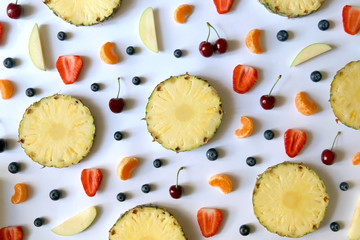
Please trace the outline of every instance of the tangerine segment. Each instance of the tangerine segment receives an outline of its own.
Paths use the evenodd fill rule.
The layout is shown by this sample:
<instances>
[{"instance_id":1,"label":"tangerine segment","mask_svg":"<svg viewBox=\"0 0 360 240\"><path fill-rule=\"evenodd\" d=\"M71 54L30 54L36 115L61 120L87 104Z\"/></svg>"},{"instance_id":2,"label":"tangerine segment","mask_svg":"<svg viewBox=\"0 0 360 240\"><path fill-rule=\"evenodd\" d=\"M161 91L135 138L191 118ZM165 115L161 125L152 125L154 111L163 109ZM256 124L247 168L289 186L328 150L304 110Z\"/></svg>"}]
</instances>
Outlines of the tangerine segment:
<instances>
[{"instance_id":1,"label":"tangerine segment","mask_svg":"<svg viewBox=\"0 0 360 240\"><path fill-rule=\"evenodd\" d=\"M14 194L11 198L11 202L14 204L18 204L25 201L27 199L28 195L28 189L26 185L22 183L19 183L15 185L14 188L15 193Z\"/></svg>"},{"instance_id":2,"label":"tangerine segment","mask_svg":"<svg viewBox=\"0 0 360 240\"><path fill-rule=\"evenodd\" d=\"M193 6L188 4L182 4L175 9L174 14L174 19L177 23L181 24L185 23L188 17L192 12L193 8Z\"/></svg>"},{"instance_id":3,"label":"tangerine segment","mask_svg":"<svg viewBox=\"0 0 360 240\"><path fill-rule=\"evenodd\" d=\"M208 182L210 186L218 188L221 191L225 194L231 193L233 186L231 179L225 174L216 174L212 176L211 176Z\"/></svg>"},{"instance_id":4,"label":"tangerine segment","mask_svg":"<svg viewBox=\"0 0 360 240\"><path fill-rule=\"evenodd\" d=\"M258 29L254 29L250 31L249 31L246 37L245 42L245 43L247 47L252 53L259 54L263 52L263 50L260 42L261 36L261 31Z\"/></svg>"},{"instance_id":5,"label":"tangerine segment","mask_svg":"<svg viewBox=\"0 0 360 240\"><path fill-rule=\"evenodd\" d=\"M118 177L122 180L126 180L130 178L133 171L138 165L138 159L135 157L126 157L122 159L117 168L117 173Z\"/></svg>"},{"instance_id":6,"label":"tangerine segment","mask_svg":"<svg viewBox=\"0 0 360 240\"><path fill-rule=\"evenodd\" d=\"M318 108L316 103L310 100L305 92L298 92L295 98L295 104L297 111L306 116L308 116L314 114L318 111Z\"/></svg>"},{"instance_id":7,"label":"tangerine segment","mask_svg":"<svg viewBox=\"0 0 360 240\"><path fill-rule=\"evenodd\" d=\"M14 87L12 83L8 80L0 80L0 93L3 100L4 98L4 100L8 99L12 96L14 91Z\"/></svg>"},{"instance_id":8,"label":"tangerine segment","mask_svg":"<svg viewBox=\"0 0 360 240\"><path fill-rule=\"evenodd\" d=\"M251 135L253 131L253 122L251 118L246 116L241 116L240 123L241 123L241 127L240 128L235 130L235 136L238 138L245 138Z\"/></svg>"},{"instance_id":9,"label":"tangerine segment","mask_svg":"<svg viewBox=\"0 0 360 240\"><path fill-rule=\"evenodd\" d=\"M353 156L351 161L353 165L359 165L360 163L360 152L356 152L358 153L354 154L354 156Z\"/></svg>"},{"instance_id":10,"label":"tangerine segment","mask_svg":"<svg viewBox=\"0 0 360 240\"><path fill-rule=\"evenodd\" d=\"M100 52L100 57L102 61L108 64L114 64L118 63L119 59L116 53L115 52L115 47L114 43L110 42L107 42L103 45L102 46Z\"/></svg>"}]
</instances>

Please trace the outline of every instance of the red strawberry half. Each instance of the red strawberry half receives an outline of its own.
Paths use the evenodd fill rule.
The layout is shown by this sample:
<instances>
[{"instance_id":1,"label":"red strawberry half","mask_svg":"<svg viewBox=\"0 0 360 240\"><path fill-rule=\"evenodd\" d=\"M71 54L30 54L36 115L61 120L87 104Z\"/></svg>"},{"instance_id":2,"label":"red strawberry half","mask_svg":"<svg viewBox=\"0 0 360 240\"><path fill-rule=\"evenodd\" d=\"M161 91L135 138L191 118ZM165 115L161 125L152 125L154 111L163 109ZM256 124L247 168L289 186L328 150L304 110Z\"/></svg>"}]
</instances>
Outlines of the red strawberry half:
<instances>
[{"instance_id":1,"label":"red strawberry half","mask_svg":"<svg viewBox=\"0 0 360 240\"><path fill-rule=\"evenodd\" d=\"M213 0L214 3L216 7L217 11L219 14L223 14L229 12L233 3L233 0Z\"/></svg>"},{"instance_id":2,"label":"red strawberry half","mask_svg":"<svg viewBox=\"0 0 360 240\"><path fill-rule=\"evenodd\" d=\"M212 208L202 208L198 210L197 215L197 221L203 236L207 238L215 235L217 232L221 223L223 216L223 215L220 209Z\"/></svg>"},{"instance_id":3,"label":"red strawberry half","mask_svg":"<svg viewBox=\"0 0 360 240\"><path fill-rule=\"evenodd\" d=\"M65 84L71 84L75 82L78 78L81 69L83 64L83 61L81 57L77 55L67 55L65 56L60 56L57 61L56 63L56 67L62 79Z\"/></svg>"},{"instance_id":4,"label":"red strawberry half","mask_svg":"<svg viewBox=\"0 0 360 240\"><path fill-rule=\"evenodd\" d=\"M360 29L360 7L357 7L349 5L345 5L343 8L342 15L343 21L343 25L345 32L351 35L354 35L358 33Z\"/></svg>"},{"instance_id":5,"label":"red strawberry half","mask_svg":"<svg viewBox=\"0 0 360 240\"><path fill-rule=\"evenodd\" d=\"M302 149L306 143L307 139L307 135L305 131L301 130L293 129L289 129L285 132L284 137L284 142L286 154L291 158L293 158L298 155L298 154Z\"/></svg>"},{"instance_id":6,"label":"red strawberry half","mask_svg":"<svg viewBox=\"0 0 360 240\"><path fill-rule=\"evenodd\" d=\"M8 226L10 227L5 227L0 229L0 240L22 240L23 238L23 231L21 227L19 226Z\"/></svg>"},{"instance_id":7,"label":"red strawberry half","mask_svg":"<svg viewBox=\"0 0 360 240\"><path fill-rule=\"evenodd\" d=\"M95 195L98 189L102 179L102 174L100 170L98 169L93 168L91 169L83 169L82 173L81 174L81 181L86 194L90 197L96 196Z\"/></svg>"},{"instance_id":8,"label":"red strawberry half","mask_svg":"<svg viewBox=\"0 0 360 240\"><path fill-rule=\"evenodd\" d=\"M234 68L233 75L233 90L238 93L243 94L250 90L250 88L254 85L258 78L258 76L257 69L253 67L245 65L241 65L239 64Z\"/></svg>"},{"instance_id":9,"label":"red strawberry half","mask_svg":"<svg viewBox=\"0 0 360 240\"><path fill-rule=\"evenodd\" d=\"M0 44L1 42L3 30L3 26L0 22Z\"/></svg>"}]
</instances>

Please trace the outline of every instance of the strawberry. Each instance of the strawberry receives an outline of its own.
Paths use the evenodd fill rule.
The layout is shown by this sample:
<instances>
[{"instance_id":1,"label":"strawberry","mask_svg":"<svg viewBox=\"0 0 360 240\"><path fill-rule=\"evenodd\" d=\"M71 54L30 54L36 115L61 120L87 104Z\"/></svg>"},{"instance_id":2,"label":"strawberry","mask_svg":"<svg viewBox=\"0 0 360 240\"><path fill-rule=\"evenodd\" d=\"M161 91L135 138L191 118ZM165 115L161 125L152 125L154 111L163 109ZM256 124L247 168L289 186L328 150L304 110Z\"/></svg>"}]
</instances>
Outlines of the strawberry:
<instances>
[{"instance_id":1,"label":"strawberry","mask_svg":"<svg viewBox=\"0 0 360 240\"><path fill-rule=\"evenodd\" d=\"M298 154L304 146L306 143L307 139L307 135L305 131L296 129L289 129L285 132L284 137L284 141L286 154L291 158L293 158L298 155Z\"/></svg>"},{"instance_id":2,"label":"strawberry","mask_svg":"<svg viewBox=\"0 0 360 240\"><path fill-rule=\"evenodd\" d=\"M216 7L217 11L219 14L223 14L229 12L233 3L233 0L213 0L214 3Z\"/></svg>"},{"instance_id":3,"label":"strawberry","mask_svg":"<svg viewBox=\"0 0 360 240\"><path fill-rule=\"evenodd\" d=\"M243 94L250 90L250 88L254 85L257 80L258 76L257 69L253 67L239 64L234 68L233 75L233 90L238 93Z\"/></svg>"},{"instance_id":4,"label":"strawberry","mask_svg":"<svg viewBox=\"0 0 360 240\"><path fill-rule=\"evenodd\" d=\"M345 5L343 8L342 15L343 21L343 25L345 32L351 35L354 35L358 33L360 29L360 7L357 7L349 5Z\"/></svg>"},{"instance_id":5,"label":"strawberry","mask_svg":"<svg viewBox=\"0 0 360 240\"><path fill-rule=\"evenodd\" d=\"M93 197L96 193L98 189L102 179L102 174L100 170L98 169L93 168L91 169L83 169L81 173L81 181L86 194L90 197Z\"/></svg>"},{"instance_id":6,"label":"strawberry","mask_svg":"<svg viewBox=\"0 0 360 240\"><path fill-rule=\"evenodd\" d=\"M217 232L221 223L223 216L223 215L220 209L212 208L200 208L197 213L197 220L201 231L203 236L207 238L215 235Z\"/></svg>"},{"instance_id":7,"label":"strawberry","mask_svg":"<svg viewBox=\"0 0 360 240\"><path fill-rule=\"evenodd\" d=\"M83 64L83 61L81 57L76 55L68 55L66 56L60 56L57 61L56 63L56 67L62 79L65 84L71 84L75 82L76 81L78 77Z\"/></svg>"},{"instance_id":8,"label":"strawberry","mask_svg":"<svg viewBox=\"0 0 360 240\"><path fill-rule=\"evenodd\" d=\"M19 226L10 226L8 227L4 227L0 229L0 240L22 240L23 238L23 231L21 227Z\"/></svg>"},{"instance_id":9,"label":"strawberry","mask_svg":"<svg viewBox=\"0 0 360 240\"><path fill-rule=\"evenodd\" d=\"M1 41L3 30L3 26L0 22L0 43Z\"/></svg>"}]
</instances>

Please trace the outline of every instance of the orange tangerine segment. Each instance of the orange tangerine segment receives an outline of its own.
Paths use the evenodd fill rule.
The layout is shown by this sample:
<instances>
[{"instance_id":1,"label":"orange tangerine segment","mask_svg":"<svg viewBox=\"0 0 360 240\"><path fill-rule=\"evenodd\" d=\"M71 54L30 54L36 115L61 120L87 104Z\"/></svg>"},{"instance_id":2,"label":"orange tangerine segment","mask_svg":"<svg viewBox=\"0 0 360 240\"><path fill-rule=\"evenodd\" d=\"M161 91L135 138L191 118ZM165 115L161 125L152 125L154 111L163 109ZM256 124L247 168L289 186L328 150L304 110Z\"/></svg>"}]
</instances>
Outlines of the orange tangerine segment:
<instances>
[{"instance_id":1,"label":"orange tangerine segment","mask_svg":"<svg viewBox=\"0 0 360 240\"><path fill-rule=\"evenodd\" d=\"M295 98L295 105L298 112L306 116L308 116L314 114L318 111L318 108L316 103L310 100L305 92L298 92Z\"/></svg>"},{"instance_id":2,"label":"orange tangerine segment","mask_svg":"<svg viewBox=\"0 0 360 240\"><path fill-rule=\"evenodd\" d=\"M252 29L254 30L249 31L246 37L245 42L245 43L247 47L252 53L259 54L263 52L263 50L260 42L261 36L261 30L257 29Z\"/></svg>"},{"instance_id":3,"label":"orange tangerine segment","mask_svg":"<svg viewBox=\"0 0 360 240\"><path fill-rule=\"evenodd\" d=\"M193 9L192 5L186 4L182 4L175 9L174 14L174 19L177 23L181 24L185 23L189 15L191 14Z\"/></svg>"},{"instance_id":4,"label":"orange tangerine segment","mask_svg":"<svg viewBox=\"0 0 360 240\"><path fill-rule=\"evenodd\" d=\"M11 202L14 204L18 204L23 202L27 199L28 195L28 189L26 185L22 183L19 183L15 185L14 188L15 193L14 194L11 198Z\"/></svg>"},{"instance_id":5,"label":"orange tangerine segment","mask_svg":"<svg viewBox=\"0 0 360 240\"><path fill-rule=\"evenodd\" d=\"M227 194L231 192L233 187L231 179L225 174L216 174L212 176L211 176L208 182L210 186L218 188L219 190L225 194Z\"/></svg>"},{"instance_id":6,"label":"orange tangerine segment","mask_svg":"<svg viewBox=\"0 0 360 240\"><path fill-rule=\"evenodd\" d=\"M117 168L117 173L118 177L122 180L126 180L130 178L133 171L138 165L138 159L135 157L126 157L122 159Z\"/></svg>"},{"instance_id":7,"label":"orange tangerine segment","mask_svg":"<svg viewBox=\"0 0 360 240\"><path fill-rule=\"evenodd\" d=\"M360 152L358 152L353 155L355 156L353 156L351 161L353 165L359 165L360 163Z\"/></svg>"},{"instance_id":8,"label":"orange tangerine segment","mask_svg":"<svg viewBox=\"0 0 360 240\"><path fill-rule=\"evenodd\" d=\"M8 99L12 96L14 91L14 87L11 81L7 80L0 80L0 93L3 100L4 98L4 100Z\"/></svg>"},{"instance_id":9,"label":"orange tangerine segment","mask_svg":"<svg viewBox=\"0 0 360 240\"><path fill-rule=\"evenodd\" d=\"M253 122L251 118L246 116L242 116L240 120L241 125L240 128L235 130L235 136L238 138L245 138L251 135L253 131Z\"/></svg>"},{"instance_id":10,"label":"orange tangerine segment","mask_svg":"<svg viewBox=\"0 0 360 240\"><path fill-rule=\"evenodd\" d=\"M108 64L114 64L118 63L119 59L119 58L115 52L115 47L114 43L111 42L107 42L103 45L102 46L100 52L100 57L102 61Z\"/></svg>"}]
</instances>

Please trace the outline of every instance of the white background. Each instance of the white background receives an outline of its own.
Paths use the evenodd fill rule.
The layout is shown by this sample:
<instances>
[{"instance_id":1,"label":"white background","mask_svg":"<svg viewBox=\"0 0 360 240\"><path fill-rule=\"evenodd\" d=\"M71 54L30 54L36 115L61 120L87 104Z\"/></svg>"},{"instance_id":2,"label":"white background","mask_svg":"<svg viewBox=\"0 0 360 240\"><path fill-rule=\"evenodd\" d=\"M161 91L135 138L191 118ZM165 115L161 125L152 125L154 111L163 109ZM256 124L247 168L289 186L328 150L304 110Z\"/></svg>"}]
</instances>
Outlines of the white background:
<instances>
[{"instance_id":1,"label":"white background","mask_svg":"<svg viewBox=\"0 0 360 240\"><path fill-rule=\"evenodd\" d=\"M10 57L16 58L17 66L11 69L0 66L0 79L7 79L15 83L16 92L10 100L0 100L0 138L6 138L9 143L8 149L0 155L0 227L11 225L22 225L27 239L63 239L50 232L51 228L89 206L96 205L99 211L97 219L89 229L75 236L65 239L107 239L109 230L123 212L137 205L151 203L168 209L180 222L189 240L203 239L196 221L196 211L202 207L216 207L223 210L224 218L219 231L212 239L242 239L238 229L241 224L249 224L251 228L251 239L284 239L267 231L257 220L252 211L251 196L256 177L268 167L289 159L284 151L283 134L288 128L304 129L308 135L308 141L299 155L291 161L305 163L314 169L324 181L331 199L326 216L318 231L303 237L303 239L345 239L359 194L360 187L359 166L351 166L351 156L360 151L359 132L336 123L328 100L331 81L338 70L350 61L359 60L359 35L351 36L343 31L341 12L345 4L360 5L360 1L343 1L327 0L318 12L302 18L290 19L269 13L257 0L235 0L231 12L223 15L218 14L212 1L159 1L125 1L112 19L101 24L89 27L76 27L59 19L40 1L21 0L25 14L18 20L9 19L5 12L9 0L2 0L0 4L0 20L6 28L0 46L0 60ZM150 137L143 120L147 99L155 85L172 75L184 74L186 72L207 79L219 92L225 112L221 126L212 140L206 145L192 151L177 154L163 148ZM68 94L80 98L90 109L96 121L96 138L91 153L79 164L65 169L43 168L29 159L17 142L17 129L23 113L30 104L54 93ZM160 51L156 54L143 47L138 34L138 23L142 11L149 6L154 7ZM59 55L81 54L85 62L78 81L71 85L63 85L54 65ZM207 21L217 28L220 35L228 40L230 46L227 53L209 58L201 57L197 45L207 37ZM237 63L255 66L259 72L259 80L247 94L239 95L232 90L232 72ZM34 23L39 23L47 68L46 72L38 70L32 63L28 54L28 40ZM324 42L333 46L334 50L296 67L289 68L291 61L302 48L316 42ZM101 168L104 177L97 195L92 198L86 196L81 185L80 174L83 168ZM295 94L303 90L319 105L319 112L312 116L304 116L297 112L294 103ZM120 181L116 175L116 165L125 156L137 156L141 162L128 181ZM235 184L232 192L226 196L206 183L210 176L217 173L228 173ZM255 28L261 29L264 53L257 55L250 53L244 42L247 32ZM99 54L100 46L108 41L115 43L121 61L115 65L107 65L100 60ZM127 106L121 114L112 114L108 107L109 99L116 96L118 75L122 77L121 97L125 99ZM267 94L279 74L284 75L272 93L277 97L276 107L269 111L262 110L259 103L260 95ZM26 183L30 188L29 200L18 205L12 205L10 201L14 185L20 182ZM234 135L234 130L240 127L240 119L242 115L251 117L254 121L254 133L246 139L237 139ZM173 20L173 13L176 7L183 3L193 4L194 10L186 24L180 25ZM321 163L320 155L323 150L330 147L337 130L341 132L334 149L338 156L334 165L326 166ZM175 183L176 171L181 165L187 168L180 173L180 184L184 187L185 195L177 200L170 198L168 188ZM220 154L219 160L211 162L207 160L205 154L210 147L216 147ZM47 194L55 187L64 191L64 197L58 201L51 201ZM11 161L21 162L22 171L17 174L10 174L6 168ZM285 42L278 42L275 34L282 29L288 30L291 37ZM310 73L315 70L322 71L323 79L317 83L310 81ZM316 25L322 19L329 19L331 26L327 31L320 31ZM46 225L37 229L32 223L37 216L47 218ZM270 141L264 140L263 133L267 129L273 129L276 137ZM339 221L341 228L340 232L333 233L328 226L333 221ZM24 93L27 87L37 88L37 95L29 99ZM251 168L244 161L249 156L257 157L258 164ZM150 183L153 189L149 194L143 194L140 189L143 183ZM56 37L57 31L65 31L69 36L66 41L60 42ZM346 192L341 192L338 186L341 181L348 181L351 188ZM125 138L118 142L114 140L113 133L119 130L125 132ZM163 159L165 165L157 170L151 163L157 158ZM124 202L117 202L116 194L124 191L129 198ZM93 82L101 83L101 91L94 93L89 88ZM131 45L136 46L137 53L131 57L124 50ZM173 51L177 48L184 50L184 57L177 59L173 55ZM143 81L141 85L136 86L131 83L132 76L140 76ZM211 42L218 38L212 32Z\"/></svg>"}]
</instances>

